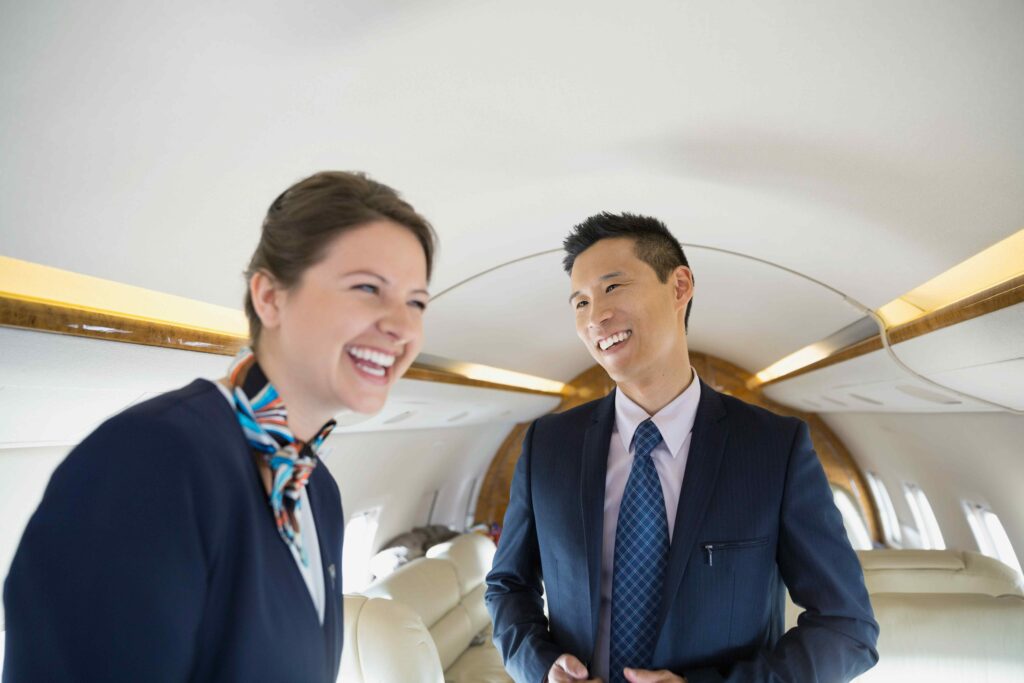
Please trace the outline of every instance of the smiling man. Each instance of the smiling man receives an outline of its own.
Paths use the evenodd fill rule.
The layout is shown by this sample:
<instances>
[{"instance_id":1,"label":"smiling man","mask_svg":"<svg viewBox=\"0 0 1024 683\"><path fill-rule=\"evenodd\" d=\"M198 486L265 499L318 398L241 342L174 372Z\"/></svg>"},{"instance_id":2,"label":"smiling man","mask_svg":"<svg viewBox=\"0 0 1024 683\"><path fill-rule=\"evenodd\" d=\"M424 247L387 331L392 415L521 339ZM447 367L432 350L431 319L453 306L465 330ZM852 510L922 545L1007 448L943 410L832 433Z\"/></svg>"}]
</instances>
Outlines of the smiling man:
<instances>
[{"instance_id":1,"label":"smiling man","mask_svg":"<svg viewBox=\"0 0 1024 683\"><path fill-rule=\"evenodd\" d=\"M776 415L717 392L700 381L690 364L686 332L695 282L681 246L661 221L643 216L602 213L584 221L566 238L564 266L571 279L570 303L581 342L617 384L611 395L563 413L539 418L528 431L516 469L499 547L488 579L487 604L494 622L494 638L516 683L600 680L613 683L847 681L876 663L877 629L860 570L804 422ZM795 628L783 634L783 583L805 611ZM547 589L549 616L544 615L542 590Z\"/></svg>"}]
</instances>

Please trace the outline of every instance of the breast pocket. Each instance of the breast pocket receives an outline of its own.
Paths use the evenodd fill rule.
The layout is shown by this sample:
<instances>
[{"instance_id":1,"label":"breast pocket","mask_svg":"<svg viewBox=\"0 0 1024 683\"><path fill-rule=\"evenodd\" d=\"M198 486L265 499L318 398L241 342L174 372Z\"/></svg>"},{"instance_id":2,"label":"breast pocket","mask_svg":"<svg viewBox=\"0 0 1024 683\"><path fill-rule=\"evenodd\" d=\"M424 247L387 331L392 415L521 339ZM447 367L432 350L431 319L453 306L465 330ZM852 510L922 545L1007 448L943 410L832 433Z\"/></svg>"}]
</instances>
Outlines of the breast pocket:
<instances>
[{"instance_id":1,"label":"breast pocket","mask_svg":"<svg viewBox=\"0 0 1024 683\"><path fill-rule=\"evenodd\" d=\"M705 565L714 566L716 559L720 562L730 562L736 559L736 552L762 547L768 544L768 537L761 537L752 539L727 541L705 541L700 544L703 551Z\"/></svg>"},{"instance_id":2,"label":"breast pocket","mask_svg":"<svg viewBox=\"0 0 1024 683\"><path fill-rule=\"evenodd\" d=\"M758 637L767 623L771 601L770 588L774 565L772 552L769 546L769 536L745 539L704 541L699 545L703 554L703 569L713 577L721 590L722 608L728 607L721 622L727 633L726 641L730 649L745 649Z\"/></svg>"}]
</instances>

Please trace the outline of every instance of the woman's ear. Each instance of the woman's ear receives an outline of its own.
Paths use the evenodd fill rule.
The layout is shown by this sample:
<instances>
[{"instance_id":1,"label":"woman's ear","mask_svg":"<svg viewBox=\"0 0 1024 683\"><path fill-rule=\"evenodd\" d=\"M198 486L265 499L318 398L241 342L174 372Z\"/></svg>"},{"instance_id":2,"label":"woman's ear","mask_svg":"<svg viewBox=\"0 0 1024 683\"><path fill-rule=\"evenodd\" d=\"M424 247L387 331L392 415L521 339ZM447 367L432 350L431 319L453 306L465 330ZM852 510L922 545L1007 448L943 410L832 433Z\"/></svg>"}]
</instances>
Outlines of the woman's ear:
<instances>
[{"instance_id":1,"label":"woman's ear","mask_svg":"<svg viewBox=\"0 0 1024 683\"><path fill-rule=\"evenodd\" d=\"M249 289L254 309L265 329L274 329L280 324L281 306L285 292L276 279L264 271L257 271L251 277L249 283Z\"/></svg>"}]
</instances>

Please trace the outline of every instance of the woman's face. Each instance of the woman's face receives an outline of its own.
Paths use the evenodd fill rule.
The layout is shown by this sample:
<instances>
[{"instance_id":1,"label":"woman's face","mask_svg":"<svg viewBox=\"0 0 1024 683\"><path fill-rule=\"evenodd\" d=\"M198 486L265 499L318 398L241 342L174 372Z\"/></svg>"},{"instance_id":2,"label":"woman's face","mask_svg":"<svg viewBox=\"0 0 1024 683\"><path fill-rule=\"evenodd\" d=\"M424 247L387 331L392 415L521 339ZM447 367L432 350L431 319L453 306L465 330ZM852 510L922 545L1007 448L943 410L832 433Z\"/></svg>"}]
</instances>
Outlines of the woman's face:
<instances>
[{"instance_id":1,"label":"woman's face","mask_svg":"<svg viewBox=\"0 0 1024 683\"><path fill-rule=\"evenodd\" d=\"M423 315L428 300L426 264L423 248L411 230L384 219L346 231L329 243L321 260L306 270L299 282L289 289L274 289L272 312L265 319L258 353L262 364L264 354L270 354L279 377L271 377L289 404L299 402L308 410L333 414L344 407L363 414L381 410L391 386L406 371L419 352L422 343Z\"/></svg>"}]
</instances>

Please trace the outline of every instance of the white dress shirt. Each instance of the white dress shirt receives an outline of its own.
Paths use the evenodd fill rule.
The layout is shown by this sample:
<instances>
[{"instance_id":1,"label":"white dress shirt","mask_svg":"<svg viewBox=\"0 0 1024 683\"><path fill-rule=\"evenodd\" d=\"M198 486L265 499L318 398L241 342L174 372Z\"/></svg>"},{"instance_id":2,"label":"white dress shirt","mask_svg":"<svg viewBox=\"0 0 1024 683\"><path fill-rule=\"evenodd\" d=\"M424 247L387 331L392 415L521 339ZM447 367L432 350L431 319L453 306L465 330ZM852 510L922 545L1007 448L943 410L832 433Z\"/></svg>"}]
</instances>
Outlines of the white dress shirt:
<instances>
[{"instance_id":1,"label":"white dress shirt","mask_svg":"<svg viewBox=\"0 0 1024 683\"><path fill-rule=\"evenodd\" d=\"M315 608L319 617L320 624L323 625L325 609L325 587L322 562L319 546L317 530L306 489L304 487L300 494L300 507L299 528L301 532L301 541L307 552L308 566L303 564L299 553L293 545L289 547L309 592ZM212 383L219 389L231 406L232 411L236 410L234 400L227 388L217 380ZM272 522L268 517L268 524Z\"/></svg>"},{"instance_id":2,"label":"white dress shirt","mask_svg":"<svg viewBox=\"0 0 1024 683\"><path fill-rule=\"evenodd\" d=\"M692 432L700 397L700 382L692 369L692 378L688 387L653 417L620 390L615 394L615 422L609 444L605 490L601 568L601 590L597 641L595 655L589 672L590 676L608 680L610 636L610 619L615 542L620 505L634 459L632 444L633 436L640 423L650 417L664 439L652 451L651 456L661 482L670 542L673 536L676 513L691 442Z\"/></svg>"}]
</instances>

